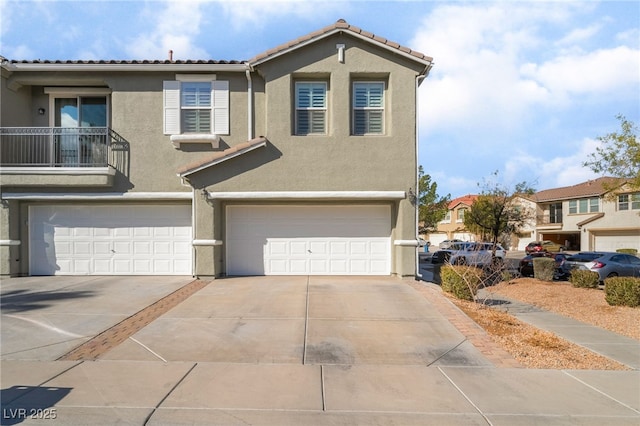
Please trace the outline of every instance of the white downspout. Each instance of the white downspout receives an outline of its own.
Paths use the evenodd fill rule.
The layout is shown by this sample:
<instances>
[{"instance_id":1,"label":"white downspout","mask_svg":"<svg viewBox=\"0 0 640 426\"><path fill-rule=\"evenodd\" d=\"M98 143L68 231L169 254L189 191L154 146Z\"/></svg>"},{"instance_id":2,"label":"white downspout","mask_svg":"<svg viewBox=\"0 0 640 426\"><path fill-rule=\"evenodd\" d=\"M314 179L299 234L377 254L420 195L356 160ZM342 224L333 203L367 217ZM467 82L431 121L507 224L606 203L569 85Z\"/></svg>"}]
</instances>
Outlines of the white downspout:
<instances>
[{"instance_id":1,"label":"white downspout","mask_svg":"<svg viewBox=\"0 0 640 426\"><path fill-rule=\"evenodd\" d=\"M428 75L432 65L430 64L426 69L423 75L416 76L415 85L415 107L416 115L415 142L416 164L416 180L415 191L416 195L415 216L415 236L417 248L415 251L415 258L416 280L422 280L422 274L420 273L419 256L419 251L420 249L418 228L419 224L419 159L419 96L418 90L421 83Z\"/></svg>"},{"instance_id":2,"label":"white downspout","mask_svg":"<svg viewBox=\"0 0 640 426\"><path fill-rule=\"evenodd\" d=\"M246 76L248 85L247 93L248 97L247 101L248 127L248 133L247 140L253 140L253 100L251 72L249 65L247 63L247 67L245 71Z\"/></svg>"}]
</instances>

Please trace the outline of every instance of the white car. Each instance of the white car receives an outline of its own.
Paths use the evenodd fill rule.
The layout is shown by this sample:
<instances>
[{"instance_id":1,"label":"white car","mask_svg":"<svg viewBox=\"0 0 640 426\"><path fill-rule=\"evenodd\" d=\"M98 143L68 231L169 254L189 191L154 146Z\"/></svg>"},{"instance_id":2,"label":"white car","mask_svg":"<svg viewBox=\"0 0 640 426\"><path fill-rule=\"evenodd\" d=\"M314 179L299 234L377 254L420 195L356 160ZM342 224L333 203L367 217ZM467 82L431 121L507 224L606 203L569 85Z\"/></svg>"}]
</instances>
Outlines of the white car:
<instances>
[{"instance_id":1,"label":"white car","mask_svg":"<svg viewBox=\"0 0 640 426\"><path fill-rule=\"evenodd\" d=\"M453 239L449 240L445 240L440 243L439 244L439 248L442 249L448 249L451 245L455 243L462 242L462 240L456 239Z\"/></svg>"},{"instance_id":2,"label":"white car","mask_svg":"<svg viewBox=\"0 0 640 426\"><path fill-rule=\"evenodd\" d=\"M449 263L459 265L484 266L488 266L492 264L493 260L493 243L474 243L466 245L462 250L454 251L449 258ZM499 262L503 262L506 256L506 251L501 245L496 245L495 256Z\"/></svg>"}]
</instances>

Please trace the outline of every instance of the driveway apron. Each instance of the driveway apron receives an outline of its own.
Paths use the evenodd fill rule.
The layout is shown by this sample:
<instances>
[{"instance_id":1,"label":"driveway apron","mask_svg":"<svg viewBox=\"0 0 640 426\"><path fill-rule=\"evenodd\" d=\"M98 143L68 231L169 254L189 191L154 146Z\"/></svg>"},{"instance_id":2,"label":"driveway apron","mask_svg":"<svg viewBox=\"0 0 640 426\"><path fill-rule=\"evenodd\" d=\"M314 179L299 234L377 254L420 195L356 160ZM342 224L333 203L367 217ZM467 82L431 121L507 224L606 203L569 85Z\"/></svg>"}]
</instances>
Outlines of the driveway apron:
<instances>
[{"instance_id":1,"label":"driveway apron","mask_svg":"<svg viewBox=\"0 0 640 426\"><path fill-rule=\"evenodd\" d=\"M105 354L101 359L120 360L150 360L243 363L280 363L338 365L374 364L423 365L491 365L465 338L458 330L413 289L401 280L387 277L240 277L216 280L134 335L127 341Z\"/></svg>"}]
</instances>

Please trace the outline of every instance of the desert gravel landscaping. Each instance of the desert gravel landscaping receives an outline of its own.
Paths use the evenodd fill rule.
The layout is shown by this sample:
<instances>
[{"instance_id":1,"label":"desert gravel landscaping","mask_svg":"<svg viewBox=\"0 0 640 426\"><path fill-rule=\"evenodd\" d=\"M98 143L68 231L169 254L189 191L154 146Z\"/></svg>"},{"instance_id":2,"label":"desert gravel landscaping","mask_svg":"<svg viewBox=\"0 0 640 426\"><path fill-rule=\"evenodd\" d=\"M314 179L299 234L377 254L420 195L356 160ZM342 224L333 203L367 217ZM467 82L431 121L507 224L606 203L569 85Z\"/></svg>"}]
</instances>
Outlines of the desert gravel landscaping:
<instances>
[{"instance_id":1,"label":"desert gravel landscaping","mask_svg":"<svg viewBox=\"0 0 640 426\"><path fill-rule=\"evenodd\" d=\"M626 366L579 346L525 323L506 313L476 303L461 301L449 295L450 300L487 331L490 336L526 368L564 369L627 370ZM546 282L531 278L520 278L507 282L503 282L486 290L509 299L521 301L635 339L640 340L640 309L620 306L609 306L604 298L604 291L599 289L574 288L569 282Z\"/></svg>"}]
</instances>

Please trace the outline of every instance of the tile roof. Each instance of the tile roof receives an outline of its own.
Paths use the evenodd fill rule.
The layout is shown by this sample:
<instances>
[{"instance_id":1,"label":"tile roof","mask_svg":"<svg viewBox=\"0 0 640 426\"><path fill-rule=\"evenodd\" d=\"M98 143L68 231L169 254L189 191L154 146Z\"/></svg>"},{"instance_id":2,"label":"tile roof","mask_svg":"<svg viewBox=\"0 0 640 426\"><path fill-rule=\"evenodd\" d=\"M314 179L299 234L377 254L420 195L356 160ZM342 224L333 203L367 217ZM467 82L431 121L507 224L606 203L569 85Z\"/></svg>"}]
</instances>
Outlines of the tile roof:
<instances>
[{"instance_id":1,"label":"tile roof","mask_svg":"<svg viewBox=\"0 0 640 426\"><path fill-rule=\"evenodd\" d=\"M146 64L157 65L165 64L169 65L184 64L203 64L207 65L242 64L246 61L236 60L39 60L12 60L4 58L0 56L0 59L12 64L44 64L67 65L148 65Z\"/></svg>"},{"instance_id":2,"label":"tile roof","mask_svg":"<svg viewBox=\"0 0 640 426\"><path fill-rule=\"evenodd\" d=\"M320 38L322 38L337 32L346 31L363 38L380 44L388 48L394 49L421 62L431 63L433 58L392 41L385 38L363 30L358 27L349 24L343 19L339 19L336 23L327 26L321 29L280 45L256 56L249 60L251 64L263 62L273 57L306 44Z\"/></svg>"},{"instance_id":3,"label":"tile roof","mask_svg":"<svg viewBox=\"0 0 640 426\"><path fill-rule=\"evenodd\" d=\"M477 200L478 196L479 195L470 194L468 194L463 196L455 198L456 199L451 200L448 206L449 209L454 209L457 205L462 204L469 206L470 206Z\"/></svg>"},{"instance_id":4,"label":"tile roof","mask_svg":"<svg viewBox=\"0 0 640 426\"><path fill-rule=\"evenodd\" d=\"M189 175L203 169L243 154L252 150L266 145L267 140L263 135L245 142L207 156L199 160L186 165L177 170L177 174L182 177Z\"/></svg>"},{"instance_id":5,"label":"tile roof","mask_svg":"<svg viewBox=\"0 0 640 426\"><path fill-rule=\"evenodd\" d=\"M582 183L571 186L549 189L540 191L534 194L534 201L539 202L556 201L570 199L582 198L587 197L600 196L610 191L612 185L623 182L623 179L611 177L602 177L594 180L590 180Z\"/></svg>"}]
</instances>

